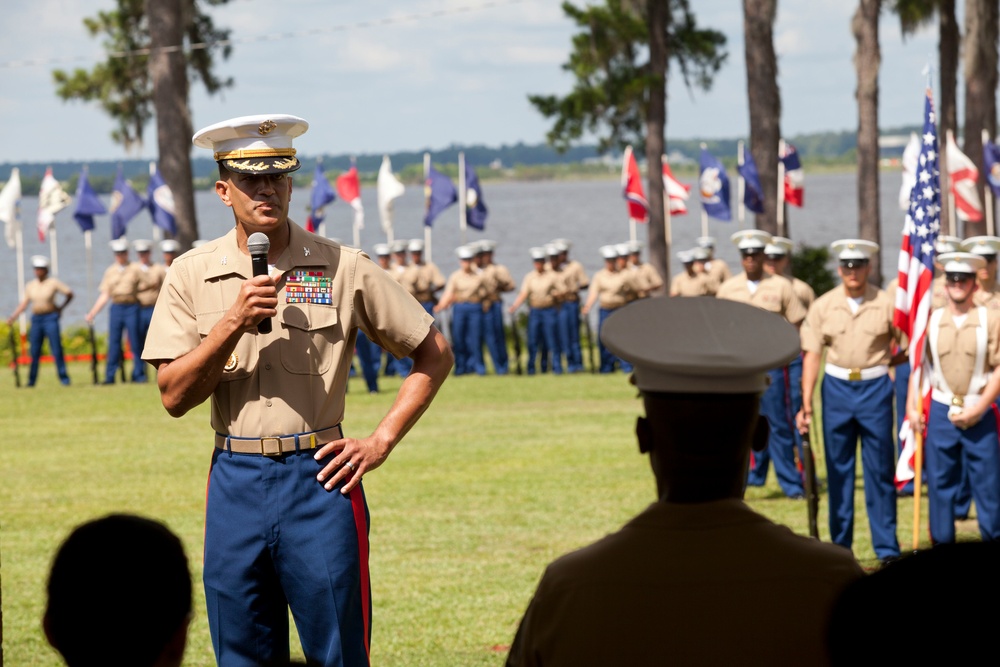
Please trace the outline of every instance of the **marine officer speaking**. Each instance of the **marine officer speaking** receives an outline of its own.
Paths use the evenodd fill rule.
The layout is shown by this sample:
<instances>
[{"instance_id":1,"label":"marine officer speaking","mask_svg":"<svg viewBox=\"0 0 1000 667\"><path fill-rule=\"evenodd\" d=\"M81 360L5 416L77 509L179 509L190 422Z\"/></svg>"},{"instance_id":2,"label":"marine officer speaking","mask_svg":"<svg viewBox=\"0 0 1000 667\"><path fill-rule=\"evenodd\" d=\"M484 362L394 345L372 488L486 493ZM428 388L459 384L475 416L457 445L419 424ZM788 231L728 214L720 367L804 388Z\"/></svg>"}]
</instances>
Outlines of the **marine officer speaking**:
<instances>
[{"instance_id":1,"label":"marine officer speaking","mask_svg":"<svg viewBox=\"0 0 1000 667\"><path fill-rule=\"evenodd\" d=\"M875 554L882 561L900 556L896 531L897 519L894 480L893 407L893 385L889 375L889 367L905 359L905 350L892 355L893 342L905 349L902 333L892 325L894 306L885 292L868 283L870 257L879 250L876 243L858 239L843 239L831 244L839 262L838 272L843 283L816 299L801 329L802 348L804 352L802 376L802 407L796 418L800 433L807 433L812 418L814 391L824 350L826 354L825 374L821 386L823 438L827 465L830 509L829 524L832 541L850 549L853 541L856 453L860 437L866 504Z\"/></svg>"},{"instance_id":2,"label":"marine officer speaking","mask_svg":"<svg viewBox=\"0 0 1000 667\"><path fill-rule=\"evenodd\" d=\"M158 369L157 379L164 407L177 418L210 398L215 444L207 494L204 576L209 622L217 661L221 666L288 664L288 608L293 615L307 662L319 665L368 665L372 595L368 569L368 511L360 480L380 466L429 405L451 368L451 349L418 302L361 251L309 233L287 218L293 182L288 174L301 167L291 140L307 131L307 121L287 114L238 117L203 129L194 136L195 146L212 149L220 170L215 192L236 218L231 232L184 254L172 264L156 306L143 358ZM390 408L372 434L351 437L342 430L346 386L357 330L398 357L409 356L415 363ZM247 238L258 232L267 237L267 274L254 276Z\"/></svg>"}]
</instances>

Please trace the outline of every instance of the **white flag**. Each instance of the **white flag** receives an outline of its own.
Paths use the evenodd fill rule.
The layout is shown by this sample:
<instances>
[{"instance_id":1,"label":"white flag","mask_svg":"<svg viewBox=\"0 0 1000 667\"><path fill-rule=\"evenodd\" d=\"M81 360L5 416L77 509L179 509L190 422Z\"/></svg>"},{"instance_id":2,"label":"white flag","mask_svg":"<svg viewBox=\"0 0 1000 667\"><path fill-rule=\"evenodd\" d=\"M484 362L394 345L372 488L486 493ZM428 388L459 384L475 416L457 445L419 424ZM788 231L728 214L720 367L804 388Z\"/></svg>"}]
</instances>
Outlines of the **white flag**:
<instances>
[{"instance_id":1,"label":"white flag","mask_svg":"<svg viewBox=\"0 0 1000 667\"><path fill-rule=\"evenodd\" d=\"M900 209L905 211L909 209L911 192L917 180L917 168L921 146L919 138L915 132L911 132L909 141L902 155L902 167L903 171L901 188L899 194L899 203Z\"/></svg>"},{"instance_id":2,"label":"white flag","mask_svg":"<svg viewBox=\"0 0 1000 667\"><path fill-rule=\"evenodd\" d=\"M21 183L18 168L13 168L10 177L0 192L0 221L4 221L5 229L5 235L8 246L12 248L15 246L15 236L22 226L18 216L18 209L21 196Z\"/></svg>"},{"instance_id":3,"label":"white flag","mask_svg":"<svg viewBox=\"0 0 1000 667\"><path fill-rule=\"evenodd\" d=\"M61 184L54 178L51 167L48 167L41 183L39 195L39 204L37 222L40 241L45 241L45 235L54 223L56 213L69 205L73 199L62 189Z\"/></svg>"},{"instance_id":4,"label":"white flag","mask_svg":"<svg viewBox=\"0 0 1000 667\"><path fill-rule=\"evenodd\" d=\"M393 222L393 202L405 192L404 184L393 174L389 157L385 155L379 170L377 180L377 197L379 213L383 229L387 234L392 230Z\"/></svg>"}]
</instances>

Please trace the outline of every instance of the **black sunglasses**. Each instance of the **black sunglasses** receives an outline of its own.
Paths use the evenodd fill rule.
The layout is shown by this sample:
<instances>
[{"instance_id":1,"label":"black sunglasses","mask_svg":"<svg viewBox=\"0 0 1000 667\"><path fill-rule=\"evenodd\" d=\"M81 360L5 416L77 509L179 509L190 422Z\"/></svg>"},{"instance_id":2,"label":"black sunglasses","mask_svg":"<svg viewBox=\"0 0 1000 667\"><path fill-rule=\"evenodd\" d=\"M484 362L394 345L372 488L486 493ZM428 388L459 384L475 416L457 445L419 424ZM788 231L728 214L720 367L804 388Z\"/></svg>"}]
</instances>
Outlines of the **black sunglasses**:
<instances>
[{"instance_id":1,"label":"black sunglasses","mask_svg":"<svg viewBox=\"0 0 1000 667\"><path fill-rule=\"evenodd\" d=\"M947 272L946 275L946 281L950 283L959 283L973 280L974 276L971 274L959 272Z\"/></svg>"}]
</instances>

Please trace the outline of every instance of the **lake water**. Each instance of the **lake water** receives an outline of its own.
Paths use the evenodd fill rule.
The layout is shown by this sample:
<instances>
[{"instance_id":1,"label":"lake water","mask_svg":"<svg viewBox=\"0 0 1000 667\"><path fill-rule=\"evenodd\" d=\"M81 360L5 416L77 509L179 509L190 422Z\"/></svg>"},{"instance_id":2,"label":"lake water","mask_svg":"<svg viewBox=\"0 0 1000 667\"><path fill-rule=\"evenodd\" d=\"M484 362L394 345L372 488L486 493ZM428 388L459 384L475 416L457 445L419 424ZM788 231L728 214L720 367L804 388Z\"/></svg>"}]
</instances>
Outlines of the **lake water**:
<instances>
[{"instance_id":1,"label":"lake water","mask_svg":"<svg viewBox=\"0 0 1000 667\"><path fill-rule=\"evenodd\" d=\"M598 246L629 240L629 223L617 178L597 181L486 182L483 195L489 213L485 232L467 229L466 241L488 238L498 242L495 260L509 267L517 283L533 267L527 249L561 236L574 242L571 253L591 274L603 266ZM806 175L805 208L790 207L789 220L790 234L795 241L817 246L857 234L856 176L852 173ZM57 214L59 277L73 289L77 296L64 313L63 327L83 323L104 269L114 260L108 244L110 237L110 216L98 216L93 234L92 265L92 288L88 293L88 275L84 236L72 217L72 206ZM904 217L897 204L901 175L898 171L881 174L882 270L890 279L898 258ZM446 275L459 267L453 249L461 243L457 206L452 206L434 222L432 242L433 259ZM423 238L424 195L421 187L409 186L395 205L394 238ZM201 237L212 238L225 234L234 224L231 212L221 204L213 191L196 192L196 207ZM26 281L33 277L28 258L35 254L49 255L49 243L39 242L35 228L37 197L25 197L20 205L24 231ZM17 305L16 252L0 242L0 259L4 286L0 293L0 316L6 317ZM701 233L700 209L696 201L688 214L672 220L673 251L690 248ZM375 189L369 186L361 191L367 225L361 232L361 246L371 254L373 244L387 240L378 220ZM353 209L340 200L327 207L326 234L352 244ZM740 228L736 222L727 223L709 219L709 233L718 239L717 254L738 270L739 256L727 237ZM142 212L129 226L129 239L153 238L150 216ZM298 189L292 194L292 218L304 225L308 193ZM98 318L97 327L106 330L107 307ZM646 241L646 225L638 225L637 238ZM671 272L682 269L672 256ZM162 260L157 249L153 261Z\"/></svg>"}]
</instances>

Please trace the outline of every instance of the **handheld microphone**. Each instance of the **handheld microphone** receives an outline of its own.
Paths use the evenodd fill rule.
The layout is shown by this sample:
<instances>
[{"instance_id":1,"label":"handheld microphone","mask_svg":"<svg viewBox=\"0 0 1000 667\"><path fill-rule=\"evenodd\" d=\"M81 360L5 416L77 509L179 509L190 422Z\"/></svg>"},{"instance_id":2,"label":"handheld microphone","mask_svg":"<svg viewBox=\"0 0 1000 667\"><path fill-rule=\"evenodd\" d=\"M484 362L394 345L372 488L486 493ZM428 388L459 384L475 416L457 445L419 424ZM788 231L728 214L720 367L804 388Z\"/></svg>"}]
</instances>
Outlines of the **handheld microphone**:
<instances>
[{"instance_id":1,"label":"handheld microphone","mask_svg":"<svg viewBox=\"0 0 1000 667\"><path fill-rule=\"evenodd\" d=\"M269 239L266 234L259 232L255 232L248 237L247 244L248 249L251 256L253 276L268 275L268 263L267 261L270 243ZM258 323L257 328L258 333L267 334L272 332L272 323L270 318L265 318Z\"/></svg>"}]
</instances>

